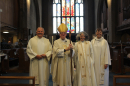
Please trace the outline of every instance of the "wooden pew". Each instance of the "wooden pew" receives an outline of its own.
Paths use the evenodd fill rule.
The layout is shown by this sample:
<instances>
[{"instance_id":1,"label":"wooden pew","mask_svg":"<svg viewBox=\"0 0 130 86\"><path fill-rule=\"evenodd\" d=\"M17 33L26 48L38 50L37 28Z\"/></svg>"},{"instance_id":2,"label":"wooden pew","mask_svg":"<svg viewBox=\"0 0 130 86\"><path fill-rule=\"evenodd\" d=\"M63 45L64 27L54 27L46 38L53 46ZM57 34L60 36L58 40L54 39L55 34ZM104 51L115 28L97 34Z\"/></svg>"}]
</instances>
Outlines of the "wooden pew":
<instances>
[{"instance_id":1,"label":"wooden pew","mask_svg":"<svg viewBox=\"0 0 130 86\"><path fill-rule=\"evenodd\" d=\"M0 76L0 79L13 79L26 80L32 80L33 82L33 84L14 84L16 83L12 84L6 83L1 83L0 81L0 86L35 86L35 77L27 76Z\"/></svg>"},{"instance_id":2,"label":"wooden pew","mask_svg":"<svg viewBox=\"0 0 130 86\"><path fill-rule=\"evenodd\" d=\"M18 56L19 55L15 54L17 50L15 49L7 49L3 50L3 53L7 54L7 59L4 59L4 70L8 70L12 67L14 66L18 66Z\"/></svg>"},{"instance_id":3,"label":"wooden pew","mask_svg":"<svg viewBox=\"0 0 130 86\"><path fill-rule=\"evenodd\" d=\"M14 53L16 53L16 49L11 49L10 51L9 49L8 55L7 53L8 57L9 67L18 66L18 55Z\"/></svg>"},{"instance_id":4,"label":"wooden pew","mask_svg":"<svg viewBox=\"0 0 130 86\"><path fill-rule=\"evenodd\" d=\"M4 70L9 70L9 59L7 58L8 59L4 59ZM10 50L11 49L5 49L7 50L3 50L3 54L4 52L7 56L8 58L8 54Z\"/></svg>"},{"instance_id":5,"label":"wooden pew","mask_svg":"<svg viewBox=\"0 0 130 86\"><path fill-rule=\"evenodd\" d=\"M114 75L113 78L113 86L123 86L121 85L125 86L124 85L130 86L130 83L116 83L116 79L119 78L124 78L122 79L126 78L130 78L130 75Z\"/></svg>"},{"instance_id":6,"label":"wooden pew","mask_svg":"<svg viewBox=\"0 0 130 86\"><path fill-rule=\"evenodd\" d=\"M26 52L26 48L16 48L12 49L7 49L3 50L3 53L7 54L8 58L4 60L4 67L3 67L5 71L10 72L29 72L29 68L30 60ZM12 70L12 69L9 68L13 67L9 65L11 64L12 65L13 63L16 68Z\"/></svg>"},{"instance_id":7,"label":"wooden pew","mask_svg":"<svg viewBox=\"0 0 130 86\"><path fill-rule=\"evenodd\" d=\"M26 52L27 51L22 48L21 48L17 50L17 52L19 56L19 69L24 71L25 72L29 72L29 68L30 60Z\"/></svg>"}]
</instances>

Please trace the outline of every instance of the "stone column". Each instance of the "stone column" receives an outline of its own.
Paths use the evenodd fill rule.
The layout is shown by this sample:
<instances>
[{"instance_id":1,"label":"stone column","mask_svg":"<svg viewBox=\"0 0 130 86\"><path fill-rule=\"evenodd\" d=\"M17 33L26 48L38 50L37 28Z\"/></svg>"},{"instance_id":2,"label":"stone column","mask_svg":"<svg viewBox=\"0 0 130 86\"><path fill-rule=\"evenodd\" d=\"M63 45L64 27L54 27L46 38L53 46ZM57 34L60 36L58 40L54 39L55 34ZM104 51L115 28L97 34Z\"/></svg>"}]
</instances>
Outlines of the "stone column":
<instances>
[{"instance_id":1,"label":"stone column","mask_svg":"<svg viewBox=\"0 0 130 86\"><path fill-rule=\"evenodd\" d=\"M0 9L0 40L1 38L0 43L2 42L1 32L2 34L1 29L1 15L2 9ZM0 48L1 50L1 45Z\"/></svg>"},{"instance_id":2,"label":"stone column","mask_svg":"<svg viewBox=\"0 0 130 86\"><path fill-rule=\"evenodd\" d=\"M0 44L1 45L2 40L1 35L1 15L2 9L0 9L0 37L1 41L0 39ZM0 64L1 62L1 57L0 59ZM1 46L0 46L0 50L1 50Z\"/></svg>"},{"instance_id":3,"label":"stone column","mask_svg":"<svg viewBox=\"0 0 130 86\"><path fill-rule=\"evenodd\" d=\"M31 1L30 0L26 0L27 6L27 28L30 29L31 29L30 26L30 5ZM28 35L28 39L30 39L30 37L32 36Z\"/></svg>"},{"instance_id":4,"label":"stone column","mask_svg":"<svg viewBox=\"0 0 130 86\"><path fill-rule=\"evenodd\" d=\"M19 0L19 6L20 4L19 8L20 6L19 17L19 23L20 21L18 31L18 36L19 40L21 38L23 38L23 33L22 35L23 31L23 28L27 28L27 9L26 0Z\"/></svg>"},{"instance_id":5,"label":"stone column","mask_svg":"<svg viewBox=\"0 0 130 86\"><path fill-rule=\"evenodd\" d=\"M94 5L95 3L95 31L97 28L97 16L98 6L99 0L95 0L94 3L95 1Z\"/></svg>"},{"instance_id":6,"label":"stone column","mask_svg":"<svg viewBox=\"0 0 130 86\"><path fill-rule=\"evenodd\" d=\"M95 13L94 8L95 10L94 5L94 0L84 0L84 16L85 14L84 19L84 31L88 33L89 37L89 40L92 40L92 36L95 32L95 20L94 22L95 18Z\"/></svg>"},{"instance_id":7,"label":"stone column","mask_svg":"<svg viewBox=\"0 0 130 86\"><path fill-rule=\"evenodd\" d=\"M112 0L107 0L107 3L108 3L108 21L107 24L108 24L108 30L109 30L109 34L107 38L108 38L108 40L111 43L112 41L113 34L112 33L114 33L112 32L112 15L111 15L112 14L111 12L112 12ZM108 37L109 37L109 38Z\"/></svg>"},{"instance_id":8,"label":"stone column","mask_svg":"<svg viewBox=\"0 0 130 86\"><path fill-rule=\"evenodd\" d=\"M37 0L38 2L39 10L40 22L40 28L42 25L42 0Z\"/></svg>"}]
</instances>

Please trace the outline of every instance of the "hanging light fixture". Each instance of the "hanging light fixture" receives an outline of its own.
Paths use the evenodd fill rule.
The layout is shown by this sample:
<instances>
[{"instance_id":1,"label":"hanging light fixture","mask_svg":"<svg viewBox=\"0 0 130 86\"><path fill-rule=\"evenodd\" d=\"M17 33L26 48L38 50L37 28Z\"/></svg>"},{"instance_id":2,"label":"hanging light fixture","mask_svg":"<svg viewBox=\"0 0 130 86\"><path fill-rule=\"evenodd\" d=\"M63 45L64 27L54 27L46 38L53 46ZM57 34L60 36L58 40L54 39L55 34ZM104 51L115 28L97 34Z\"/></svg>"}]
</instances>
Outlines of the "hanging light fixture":
<instances>
[{"instance_id":1,"label":"hanging light fixture","mask_svg":"<svg viewBox=\"0 0 130 86\"><path fill-rule=\"evenodd\" d=\"M10 33L6 31L5 31L2 33Z\"/></svg>"},{"instance_id":2,"label":"hanging light fixture","mask_svg":"<svg viewBox=\"0 0 130 86\"><path fill-rule=\"evenodd\" d=\"M4 30L3 33L9 33L9 31L8 30Z\"/></svg>"}]
</instances>

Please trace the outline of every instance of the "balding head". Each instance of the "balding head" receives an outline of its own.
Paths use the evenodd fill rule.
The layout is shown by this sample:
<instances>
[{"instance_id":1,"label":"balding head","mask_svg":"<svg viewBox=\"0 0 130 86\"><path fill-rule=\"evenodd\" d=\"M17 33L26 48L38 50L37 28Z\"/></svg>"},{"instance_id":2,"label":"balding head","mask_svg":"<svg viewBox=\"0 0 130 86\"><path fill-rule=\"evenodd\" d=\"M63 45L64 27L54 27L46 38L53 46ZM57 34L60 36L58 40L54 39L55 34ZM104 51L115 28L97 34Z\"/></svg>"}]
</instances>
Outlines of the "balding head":
<instances>
[{"instance_id":1,"label":"balding head","mask_svg":"<svg viewBox=\"0 0 130 86\"><path fill-rule=\"evenodd\" d=\"M39 38L42 38L44 34L44 28L40 27L38 27L36 33Z\"/></svg>"},{"instance_id":2,"label":"balding head","mask_svg":"<svg viewBox=\"0 0 130 86\"><path fill-rule=\"evenodd\" d=\"M36 31L36 33L39 28L43 29L44 33L45 31L43 27L38 27Z\"/></svg>"}]
</instances>

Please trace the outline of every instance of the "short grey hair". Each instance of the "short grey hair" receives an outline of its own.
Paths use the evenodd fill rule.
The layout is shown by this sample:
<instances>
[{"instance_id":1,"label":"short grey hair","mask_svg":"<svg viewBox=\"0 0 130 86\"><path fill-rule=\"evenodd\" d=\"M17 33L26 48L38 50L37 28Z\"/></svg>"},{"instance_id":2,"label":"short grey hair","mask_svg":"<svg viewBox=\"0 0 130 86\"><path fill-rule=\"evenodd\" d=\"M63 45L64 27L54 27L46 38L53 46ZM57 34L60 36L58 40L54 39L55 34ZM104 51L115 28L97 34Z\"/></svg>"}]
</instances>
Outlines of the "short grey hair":
<instances>
[{"instance_id":1,"label":"short grey hair","mask_svg":"<svg viewBox=\"0 0 130 86\"><path fill-rule=\"evenodd\" d=\"M79 33L78 33L76 37L76 40L79 41L80 39L80 35L83 34L85 35L85 39L86 41L90 39L89 38L88 34L84 31L83 31Z\"/></svg>"},{"instance_id":2,"label":"short grey hair","mask_svg":"<svg viewBox=\"0 0 130 86\"><path fill-rule=\"evenodd\" d=\"M44 34L45 32L45 31L43 27L39 27L36 29L41 28L44 30ZM36 31L37 33L37 30Z\"/></svg>"}]
</instances>

